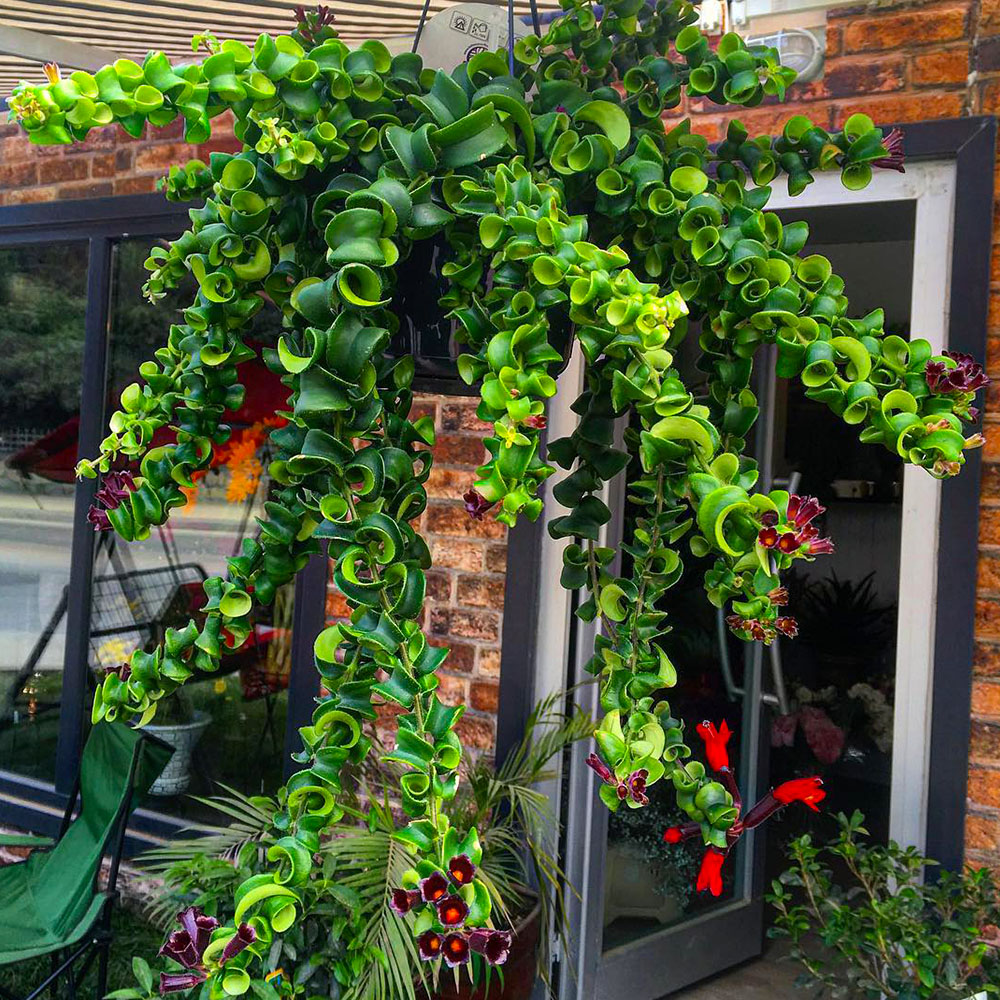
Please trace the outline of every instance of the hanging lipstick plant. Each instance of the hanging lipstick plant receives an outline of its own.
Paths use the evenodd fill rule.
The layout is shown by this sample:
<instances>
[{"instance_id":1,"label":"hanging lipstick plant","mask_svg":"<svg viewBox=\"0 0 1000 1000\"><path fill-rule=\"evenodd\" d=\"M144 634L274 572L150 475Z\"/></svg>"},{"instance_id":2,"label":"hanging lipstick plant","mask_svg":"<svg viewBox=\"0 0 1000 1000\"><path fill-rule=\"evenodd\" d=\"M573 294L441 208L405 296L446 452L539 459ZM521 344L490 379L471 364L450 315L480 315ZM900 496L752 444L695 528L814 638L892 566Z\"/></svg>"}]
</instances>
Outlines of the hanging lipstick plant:
<instances>
[{"instance_id":1,"label":"hanging lipstick plant","mask_svg":"<svg viewBox=\"0 0 1000 1000\"><path fill-rule=\"evenodd\" d=\"M542 514L542 487L560 466L566 473L550 493L568 512L548 523L553 537L567 540L562 584L584 592L578 615L602 622L589 668L600 678L601 720L592 764L608 807L642 808L654 783L668 780L692 823L673 836L699 836L708 850L699 883L716 893L724 856L741 832L790 800L819 801L818 788L783 786L744 816L725 756L726 728L702 727L715 777L694 760L663 695L677 674L660 641L668 626L659 601L681 575L684 550L710 559L705 592L739 638L767 643L797 630L780 577L792 564L833 550L815 527L818 503L780 490L762 492L745 441L758 416L751 371L775 355L778 377L801 380L808 397L876 443L941 479L955 474L981 438L963 429L985 376L972 360L884 333L882 311L851 319L843 282L823 256L803 254L809 229L766 210L773 181L800 193L819 171L838 171L849 188L863 187L878 167L902 169L901 139L856 113L833 133L797 114L776 137L752 137L735 117L716 148L684 122L668 130L663 120L686 95L745 108L784 94L794 77L772 50L728 33L712 48L688 0L562 0L563 14L509 51L482 52L449 72L371 40L352 50L337 38L328 11L305 14L292 34L261 35L254 45L199 35L206 58L175 65L161 52L18 87L8 105L34 144L68 144L113 121L135 136L179 120L188 143L205 143L215 117L231 111L242 149L170 171L166 196L195 202L188 231L146 260L150 300L191 275L198 289L164 343L125 390L98 454L80 463L80 475L104 478L93 523L131 542L163 523L231 435L225 416L244 402L239 367L256 355L248 337L260 310L279 310L284 331L260 353L289 389L283 424L269 430L273 497L223 579L207 580L202 620L167 631L163 644L104 680L94 701L94 720L152 719L161 698L213 670L248 638L253 603L268 603L317 550L328 552L351 618L320 633L314 650L325 693L301 736L300 768L280 794L282 838L268 851L274 869L239 888L232 927L216 927L189 975L237 995L257 979L272 939L295 921L323 832L339 819L345 770L366 760L378 700L394 702L401 712L389 760L401 770L398 797L409 820L394 835L412 854L412 867L391 897L428 961L503 963L511 941L496 924L490 889L478 876L478 833L451 828L440 806L456 792L463 749L454 728L463 711L439 699L437 671L449 653L429 643L421 625L430 554L413 524L425 507L434 431L428 418L410 419L414 359L386 353L398 324L393 302L399 270L420 265L419 244L436 236L450 247L440 308L457 324L462 378L479 387L487 457L463 499L471 516L513 524ZM628 468L628 494L639 511L626 575L617 575L602 530L612 517L600 494ZM542 444L546 406L557 390L555 373L575 348L586 370L572 435ZM697 337L704 387L685 385L674 354L688 337ZM238 937L240 976L209 958ZM557 319L572 330L572 344L557 349L549 331ZM162 428L171 428L171 443L150 445ZM138 465L134 480L113 470Z\"/></svg>"}]
</instances>

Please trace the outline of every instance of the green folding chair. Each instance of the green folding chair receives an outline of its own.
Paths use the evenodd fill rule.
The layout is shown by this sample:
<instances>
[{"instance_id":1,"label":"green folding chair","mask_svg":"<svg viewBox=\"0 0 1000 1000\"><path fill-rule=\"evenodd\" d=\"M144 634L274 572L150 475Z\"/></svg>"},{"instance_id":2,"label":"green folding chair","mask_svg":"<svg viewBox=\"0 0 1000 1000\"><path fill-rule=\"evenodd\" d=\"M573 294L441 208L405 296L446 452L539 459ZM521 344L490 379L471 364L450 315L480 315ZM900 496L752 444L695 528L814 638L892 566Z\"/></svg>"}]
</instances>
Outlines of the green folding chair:
<instances>
[{"instance_id":1,"label":"green folding chair","mask_svg":"<svg viewBox=\"0 0 1000 1000\"><path fill-rule=\"evenodd\" d=\"M51 973L22 1000L33 1000L64 977L71 997L76 997L76 987L98 958L97 999L107 993L107 965L112 936L111 912L118 895L116 886L129 815L167 763L173 751L167 744L122 724L101 724L93 728L85 748L78 776L57 837L0 836L0 845L36 847L24 862L0 868L0 966L46 955L51 956ZM111 855L107 886L102 890L97 883L104 855ZM20 1000L3 990L0 994L10 1000ZM82 802L79 814L73 818L78 799Z\"/></svg>"}]
</instances>

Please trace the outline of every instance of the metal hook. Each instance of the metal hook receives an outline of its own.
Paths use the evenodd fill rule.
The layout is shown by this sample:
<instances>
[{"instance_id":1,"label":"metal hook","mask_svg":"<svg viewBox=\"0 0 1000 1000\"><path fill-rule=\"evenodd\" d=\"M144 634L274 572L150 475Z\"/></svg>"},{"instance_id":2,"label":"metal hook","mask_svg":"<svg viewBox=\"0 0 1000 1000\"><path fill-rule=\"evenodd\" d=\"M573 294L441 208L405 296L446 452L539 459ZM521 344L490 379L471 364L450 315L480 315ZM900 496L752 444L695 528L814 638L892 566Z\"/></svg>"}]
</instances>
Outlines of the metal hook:
<instances>
[{"instance_id":1,"label":"metal hook","mask_svg":"<svg viewBox=\"0 0 1000 1000\"><path fill-rule=\"evenodd\" d=\"M427 18L429 8L430 0L424 0L424 2L419 23L415 35L411 51L412 53L416 53L419 43Z\"/></svg>"}]
</instances>

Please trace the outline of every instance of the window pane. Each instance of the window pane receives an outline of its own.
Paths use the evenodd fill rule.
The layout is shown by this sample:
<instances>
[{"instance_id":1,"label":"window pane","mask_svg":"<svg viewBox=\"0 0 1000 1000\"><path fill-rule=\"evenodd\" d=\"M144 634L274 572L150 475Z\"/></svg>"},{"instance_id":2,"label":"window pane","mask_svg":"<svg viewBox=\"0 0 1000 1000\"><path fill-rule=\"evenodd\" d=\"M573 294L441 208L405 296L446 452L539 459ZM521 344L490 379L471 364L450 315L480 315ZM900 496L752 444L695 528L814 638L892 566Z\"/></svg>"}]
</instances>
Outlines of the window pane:
<instances>
[{"instance_id":1,"label":"window pane","mask_svg":"<svg viewBox=\"0 0 1000 1000\"><path fill-rule=\"evenodd\" d=\"M65 629L65 603L71 552L74 488L86 304L87 244L64 243L0 249L0 768L44 780L53 780L62 682Z\"/></svg>"},{"instance_id":2,"label":"window pane","mask_svg":"<svg viewBox=\"0 0 1000 1000\"><path fill-rule=\"evenodd\" d=\"M268 492L265 418L284 402L288 391L262 367L250 362L240 368L242 378L254 380L245 408L231 420L234 433L227 446L218 449L213 467L197 482L186 507L173 510L169 522L143 542L123 543L110 533L100 535L95 563L89 663L92 675L121 663L135 648L154 649L167 628L183 626L204 602L200 583L207 577L226 574L226 559L235 554L244 535L257 532L256 521ZM245 649L224 659L218 674L190 680L179 694L164 701L151 729L178 748L167 774L154 787L153 808L196 819L200 808L189 796L215 793L219 782L252 794L281 784L288 680L291 666L292 583L282 590L272 606L255 612L254 633ZM169 325L178 321L178 310L190 304L192 293L187 287L150 306L141 296L148 240L121 241L114 257L109 353L108 412L113 412L123 387L136 380L136 368L166 341ZM163 444L173 439L164 430Z\"/></svg>"}]
</instances>

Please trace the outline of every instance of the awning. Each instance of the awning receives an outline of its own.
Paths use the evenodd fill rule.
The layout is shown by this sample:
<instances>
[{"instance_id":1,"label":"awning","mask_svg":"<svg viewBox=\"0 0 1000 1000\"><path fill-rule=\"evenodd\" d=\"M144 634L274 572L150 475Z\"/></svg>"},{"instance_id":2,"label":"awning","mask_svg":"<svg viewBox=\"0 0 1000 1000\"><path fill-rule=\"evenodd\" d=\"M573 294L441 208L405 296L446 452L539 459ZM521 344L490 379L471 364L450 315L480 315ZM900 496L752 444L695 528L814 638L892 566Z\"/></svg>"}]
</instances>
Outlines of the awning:
<instances>
[{"instance_id":1,"label":"awning","mask_svg":"<svg viewBox=\"0 0 1000 1000\"><path fill-rule=\"evenodd\" d=\"M140 61L150 49L162 49L174 60L191 60L190 37L209 30L219 38L229 37L252 43L260 32L283 33L293 28L295 0L61 0L0 0L0 97L6 97L19 80L42 81L40 62L50 58L69 68L97 68L84 65L76 66L67 55L73 47L67 46L61 56L57 51L59 41L81 44L99 50L102 63L111 55ZM385 39L412 36L418 25L424 0L331 0L326 4L337 16L336 26L342 38L351 45L372 38ZM48 35L53 41L53 54L44 56L18 39L18 30ZM456 5L459 0L429 0L430 15ZM530 0L514 0L515 11L518 17L530 16ZM536 0L540 12L559 10L558 0ZM507 0L481 0L505 7ZM31 59L23 57L30 50Z\"/></svg>"}]
</instances>

